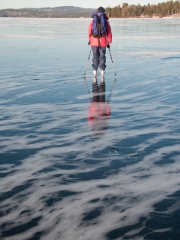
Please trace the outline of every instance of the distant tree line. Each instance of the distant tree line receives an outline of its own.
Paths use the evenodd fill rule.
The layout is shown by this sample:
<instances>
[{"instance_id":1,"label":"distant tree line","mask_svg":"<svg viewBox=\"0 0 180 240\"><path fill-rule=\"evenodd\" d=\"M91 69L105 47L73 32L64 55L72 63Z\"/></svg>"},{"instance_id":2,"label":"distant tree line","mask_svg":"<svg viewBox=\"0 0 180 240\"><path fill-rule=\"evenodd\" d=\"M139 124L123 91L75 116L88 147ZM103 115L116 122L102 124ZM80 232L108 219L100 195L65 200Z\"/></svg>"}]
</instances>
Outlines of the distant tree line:
<instances>
[{"instance_id":1,"label":"distant tree line","mask_svg":"<svg viewBox=\"0 0 180 240\"><path fill-rule=\"evenodd\" d=\"M37 10L32 10L26 9L28 10L20 9L3 9L5 10L0 10L0 17L15 17L32 18L78 18L83 17L87 18L91 17L91 13L86 13L66 12L51 11Z\"/></svg>"},{"instance_id":2,"label":"distant tree line","mask_svg":"<svg viewBox=\"0 0 180 240\"><path fill-rule=\"evenodd\" d=\"M140 4L136 5L132 4L130 5L127 3L123 3L121 7L121 5L116 6L112 8L108 7L106 8L106 12L109 17L116 18L120 18L139 17L151 17L156 16L163 17L171 15L180 13L180 2L177 0L175 1L169 1L156 4L158 5L153 4L141 5Z\"/></svg>"},{"instance_id":3,"label":"distant tree line","mask_svg":"<svg viewBox=\"0 0 180 240\"><path fill-rule=\"evenodd\" d=\"M114 18L127 18L134 17L132 18L141 17L148 17L150 18L156 16L161 17L170 16L168 15L178 14L178 12L180 16L180 0L175 0L177 1L169 1L156 4L158 5L153 4L141 5L140 4L136 5L133 4L129 5L128 3L124 3L121 5L116 6L112 8L108 7L106 9L106 13L109 17ZM69 6L65 7L60 7L49 9L51 8L35 9L8 9L0 10L0 17L16 17L37 18L77 18L84 17L88 18L92 17L92 13L93 9L86 9Z\"/></svg>"}]
</instances>

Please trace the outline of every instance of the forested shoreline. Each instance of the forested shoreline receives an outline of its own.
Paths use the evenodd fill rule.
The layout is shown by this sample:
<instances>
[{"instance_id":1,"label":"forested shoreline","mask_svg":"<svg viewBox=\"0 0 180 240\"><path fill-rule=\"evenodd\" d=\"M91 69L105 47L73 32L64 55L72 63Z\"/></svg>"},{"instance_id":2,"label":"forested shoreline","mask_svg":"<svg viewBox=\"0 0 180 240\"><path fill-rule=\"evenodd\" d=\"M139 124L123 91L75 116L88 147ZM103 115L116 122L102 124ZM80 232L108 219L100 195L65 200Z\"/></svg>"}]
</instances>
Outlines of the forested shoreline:
<instances>
[{"instance_id":1,"label":"forested shoreline","mask_svg":"<svg viewBox=\"0 0 180 240\"><path fill-rule=\"evenodd\" d=\"M107 13L109 17L116 18L121 18L140 17L150 17L148 18L157 17L166 17L174 15L176 15L178 16L180 12L180 2L176 0L177 1L171 1L163 2L158 4L154 4L140 5L141 4L136 5L132 4L130 5L127 3L123 3L122 6L120 5L110 8L111 7L106 8L106 13Z\"/></svg>"},{"instance_id":2,"label":"forested shoreline","mask_svg":"<svg viewBox=\"0 0 180 240\"><path fill-rule=\"evenodd\" d=\"M158 17L160 18L173 16L176 17L180 17L180 1L176 0L177 1L169 1L156 4L138 5L125 3L114 7L106 7L106 14L111 18L141 18L145 17L149 18ZM92 12L96 9L91 9L69 6L62 6L64 7L49 8L45 8L35 9L37 8L29 9L8 9L0 10L0 17L13 17L36 18L88 18L92 16Z\"/></svg>"}]
</instances>

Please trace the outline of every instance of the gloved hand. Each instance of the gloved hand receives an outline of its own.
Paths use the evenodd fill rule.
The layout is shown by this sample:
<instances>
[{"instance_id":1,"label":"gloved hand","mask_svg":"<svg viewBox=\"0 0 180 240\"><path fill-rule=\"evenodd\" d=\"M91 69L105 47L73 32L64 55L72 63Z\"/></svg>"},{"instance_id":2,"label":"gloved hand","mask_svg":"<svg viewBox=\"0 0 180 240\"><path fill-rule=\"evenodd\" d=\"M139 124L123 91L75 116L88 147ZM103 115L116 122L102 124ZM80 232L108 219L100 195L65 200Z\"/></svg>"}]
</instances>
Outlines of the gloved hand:
<instances>
[{"instance_id":1,"label":"gloved hand","mask_svg":"<svg viewBox=\"0 0 180 240\"><path fill-rule=\"evenodd\" d=\"M90 41L89 40L88 45L90 45Z\"/></svg>"},{"instance_id":2,"label":"gloved hand","mask_svg":"<svg viewBox=\"0 0 180 240\"><path fill-rule=\"evenodd\" d=\"M107 45L107 48L110 48L109 42Z\"/></svg>"}]
</instances>

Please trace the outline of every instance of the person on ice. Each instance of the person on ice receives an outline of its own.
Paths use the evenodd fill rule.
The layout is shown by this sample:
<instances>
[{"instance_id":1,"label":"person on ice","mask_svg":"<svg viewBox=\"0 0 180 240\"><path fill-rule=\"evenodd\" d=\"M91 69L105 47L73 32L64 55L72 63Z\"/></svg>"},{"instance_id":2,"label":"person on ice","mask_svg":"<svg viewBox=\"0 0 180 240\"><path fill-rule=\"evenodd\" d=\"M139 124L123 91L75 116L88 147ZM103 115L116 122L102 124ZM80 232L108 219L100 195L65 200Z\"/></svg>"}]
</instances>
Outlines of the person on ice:
<instances>
[{"instance_id":1,"label":"person on ice","mask_svg":"<svg viewBox=\"0 0 180 240\"><path fill-rule=\"evenodd\" d=\"M98 66L101 70L101 76L104 77L105 70L106 66L106 47L109 48L111 43L112 43L112 33L110 25L108 21L108 17L106 15L105 10L103 7L99 7L96 12L93 13L92 16L93 19L89 25L88 32L89 43L87 43L91 46L93 54L93 65L92 63L94 77L96 77L97 75Z\"/></svg>"}]
</instances>

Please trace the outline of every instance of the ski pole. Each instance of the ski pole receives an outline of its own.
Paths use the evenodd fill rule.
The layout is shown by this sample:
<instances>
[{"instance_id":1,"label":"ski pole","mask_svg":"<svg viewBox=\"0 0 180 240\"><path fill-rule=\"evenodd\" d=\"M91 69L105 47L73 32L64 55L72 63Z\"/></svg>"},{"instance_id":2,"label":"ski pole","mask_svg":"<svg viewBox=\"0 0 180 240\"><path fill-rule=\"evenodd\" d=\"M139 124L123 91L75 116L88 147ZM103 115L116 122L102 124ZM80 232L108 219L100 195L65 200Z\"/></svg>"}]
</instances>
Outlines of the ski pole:
<instances>
[{"instance_id":1,"label":"ski pole","mask_svg":"<svg viewBox=\"0 0 180 240\"><path fill-rule=\"evenodd\" d=\"M108 47L109 51L109 52L111 59L112 63L115 76L116 76L116 72L113 61L110 49L110 45L109 48Z\"/></svg>"},{"instance_id":2,"label":"ski pole","mask_svg":"<svg viewBox=\"0 0 180 240\"><path fill-rule=\"evenodd\" d=\"M88 60L86 66L86 68L84 74L85 76L86 74L86 73L89 61L91 53L91 49L89 55Z\"/></svg>"},{"instance_id":3,"label":"ski pole","mask_svg":"<svg viewBox=\"0 0 180 240\"><path fill-rule=\"evenodd\" d=\"M114 87L116 83L116 80L118 79L115 78L111 91L109 95L108 101L107 101L109 104L111 97L112 93L114 89Z\"/></svg>"},{"instance_id":4,"label":"ski pole","mask_svg":"<svg viewBox=\"0 0 180 240\"><path fill-rule=\"evenodd\" d=\"M89 93L90 100L92 100L91 96L88 85L86 79L86 77L84 77L84 79L88 93Z\"/></svg>"}]
</instances>

